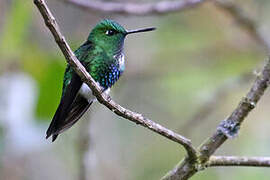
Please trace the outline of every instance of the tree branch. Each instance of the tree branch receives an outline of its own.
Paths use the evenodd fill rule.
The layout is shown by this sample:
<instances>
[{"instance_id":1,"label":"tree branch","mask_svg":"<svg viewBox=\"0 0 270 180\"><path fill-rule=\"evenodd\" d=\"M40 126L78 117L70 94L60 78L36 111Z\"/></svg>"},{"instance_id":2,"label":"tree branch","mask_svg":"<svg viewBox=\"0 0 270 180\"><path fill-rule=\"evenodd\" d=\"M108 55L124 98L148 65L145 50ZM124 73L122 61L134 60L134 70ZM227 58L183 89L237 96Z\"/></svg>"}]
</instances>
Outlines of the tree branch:
<instances>
[{"instance_id":1,"label":"tree branch","mask_svg":"<svg viewBox=\"0 0 270 180\"><path fill-rule=\"evenodd\" d=\"M197 159L196 151L191 144L190 140L154 122L140 114L136 113L124 108L113 101L107 93L102 93L102 89L98 85L81 64L74 54L69 46L66 42L64 37L61 33L58 25L55 19L49 9L44 0L34 0L34 4L35 3L44 19L45 23L53 35L55 40L65 57L67 61L81 78L83 82L85 82L91 89L93 93L96 97L98 101L116 114L135 123L145 127L183 146L187 152L190 159Z\"/></svg>"},{"instance_id":2,"label":"tree branch","mask_svg":"<svg viewBox=\"0 0 270 180\"><path fill-rule=\"evenodd\" d=\"M267 63L263 69L261 75L257 77L251 89L245 98L240 102L238 106L229 117L220 124L217 129L215 133L208 139L203 143L199 149L199 160L195 164L187 159L186 158L179 162L174 169L167 173L162 179L165 180L183 180L187 179L203 168L207 163L210 157L228 138L236 135L239 129L241 124L250 111L254 108L256 104L260 99L269 84L270 72L270 58ZM265 47L269 52L270 48L270 45L264 38L260 32L258 31L256 23L239 9L238 7L230 3L224 1L218 0L214 0L215 5L221 8L227 12L236 20L238 24L250 34L254 39Z\"/></svg>"},{"instance_id":3,"label":"tree branch","mask_svg":"<svg viewBox=\"0 0 270 180\"><path fill-rule=\"evenodd\" d=\"M193 175L205 165L209 159L209 157L229 138L227 137L232 137L236 135L240 127L240 126L251 110L255 108L255 106L260 99L269 84L270 76L270 57L267 63L264 67L260 75L256 79L247 95L240 102L238 106L227 119L223 120L218 127L215 133L202 144L199 149L199 153L200 153L199 157L198 164L191 162L187 159L185 159L181 162L172 170L168 174L163 177L163 180L179 180L179 179L183 180L187 179Z\"/></svg>"},{"instance_id":4,"label":"tree branch","mask_svg":"<svg viewBox=\"0 0 270 180\"><path fill-rule=\"evenodd\" d=\"M246 157L228 156L211 156L209 160L206 164L206 167L226 166L245 166L262 167L270 167L270 157Z\"/></svg>"},{"instance_id":5,"label":"tree branch","mask_svg":"<svg viewBox=\"0 0 270 180\"><path fill-rule=\"evenodd\" d=\"M94 0L96 1L78 0L63 0L66 2L73 5L83 9L86 10L98 12L109 13L114 13L128 15L138 15L167 14L167 13L179 11L187 9L192 8L202 3L207 0L188 0L162 1L155 3L148 3L142 4L128 3L108 2L100 1Z\"/></svg>"}]
</instances>

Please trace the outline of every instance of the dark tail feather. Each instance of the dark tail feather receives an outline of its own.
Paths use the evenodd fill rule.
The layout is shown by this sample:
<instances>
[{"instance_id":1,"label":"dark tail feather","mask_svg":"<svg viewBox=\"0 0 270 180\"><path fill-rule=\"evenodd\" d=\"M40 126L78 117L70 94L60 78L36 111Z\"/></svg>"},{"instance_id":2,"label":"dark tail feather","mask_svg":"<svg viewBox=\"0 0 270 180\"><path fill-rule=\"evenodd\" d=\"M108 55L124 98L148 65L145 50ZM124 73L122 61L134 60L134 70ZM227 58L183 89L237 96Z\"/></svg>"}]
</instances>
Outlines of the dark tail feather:
<instances>
[{"instance_id":1,"label":"dark tail feather","mask_svg":"<svg viewBox=\"0 0 270 180\"><path fill-rule=\"evenodd\" d=\"M57 125L56 123L60 121L61 110L63 105L61 104L63 104L61 100L59 107L58 105L58 107L54 116L49 126L49 127L46 132L46 139L47 139L52 135L55 130L57 126ZM57 135L55 138L56 140Z\"/></svg>"},{"instance_id":2,"label":"dark tail feather","mask_svg":"<svg viewBox=\"0 0 270 180\"><path fill-rule=\"evenodd\" d=\"M52 137L52 142L54 142L58 136L58 134L54 135Z\"/></svg>"},{"instance_id":3,"label":"dark tail feather","mask_svg":"<svg viewBox=\"0 0 270 180\"><path fill-rule=\"evenodd\" d=\"M89 103L86 99L80 96L78 96L72 105L71 109L65 118L66 119L57 119L61 117L60 116L59 114L62 114L58 111L59 107L60 109L61 103L60 104L50 125L47 131L47 135L46 138L50 137L52 134L52 143L56 139L58 135L68 129L76 123L86 111L90 106L93 103L91 102Z\"/></svg>"}]
</instances>

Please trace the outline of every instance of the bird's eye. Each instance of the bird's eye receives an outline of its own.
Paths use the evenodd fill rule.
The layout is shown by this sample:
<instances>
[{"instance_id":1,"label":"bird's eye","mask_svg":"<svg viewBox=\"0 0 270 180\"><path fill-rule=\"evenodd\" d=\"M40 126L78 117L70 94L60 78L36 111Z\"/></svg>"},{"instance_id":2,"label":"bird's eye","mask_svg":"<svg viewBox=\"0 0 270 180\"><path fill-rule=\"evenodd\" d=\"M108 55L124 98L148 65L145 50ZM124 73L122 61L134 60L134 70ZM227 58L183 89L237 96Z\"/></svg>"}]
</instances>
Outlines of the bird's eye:
<instances>
[{"instance_id":1,"label":"bird's eye","mask_svg":"<svg viewBox=\"0 0 270 180\"><path fill-rule=\"evenodd\" d=\"M111 30L107 30L105 33L106 35L111 36L117 33L115 30L109 29Z\"/></svg>"}]
</instances>

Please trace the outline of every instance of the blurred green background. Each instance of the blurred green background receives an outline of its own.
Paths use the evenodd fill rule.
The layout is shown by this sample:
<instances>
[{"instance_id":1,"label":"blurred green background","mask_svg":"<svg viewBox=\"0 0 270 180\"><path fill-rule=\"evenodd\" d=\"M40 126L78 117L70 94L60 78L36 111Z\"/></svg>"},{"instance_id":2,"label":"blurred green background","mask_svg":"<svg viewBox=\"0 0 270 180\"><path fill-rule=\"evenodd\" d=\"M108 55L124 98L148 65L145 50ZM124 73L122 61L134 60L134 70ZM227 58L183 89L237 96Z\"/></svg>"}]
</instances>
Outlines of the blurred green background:
<instances>
[{"instance_id":1,"label":"blurred green background","mask_svg":"<svg viewBox=\"0 0 270 180\"><path fill-rule=\"evenodd\" d=\"M147 180L158 179L171 169L184 157L184 149L177 144L117 116L98 103L93 104L88 113L72 128L60 136L54 144L45 139L45 132L60 100L63 75L66 63L51 34L45 26L43 20L32 1L12 0L0 0L0 179L21 180L65 179L124 180ZM104 18L114 19L128 29L153 26L158 27L155 32L131 36L125 41L126 71L117 84L112 88L111 95L120 105L143 114L158 123L191 139L194 145L198 146L213 133L219 122L228 116L248 90L254 79L253 72L259 70L265 61L267 55L262 46L258 43L229 16L211 3L205 3L201 6L181 12L160 16L156 15L135 17L87 12L60 1L48 0L48 4L57 20L63 33L73 50L83 43L92 27L100 20ZM227 142L218 150L217 155L267 156L270 152L269 117L270 96L267 92L244 124L238 137ZM191 180L238 180L269 179L270 171L265 168L244 168L221 167L208 169L195 175ZM235 2L246 13L256 21L266 40L270 39L269 31L270 1L239 0Z\"/></svg>"}]
</instances>

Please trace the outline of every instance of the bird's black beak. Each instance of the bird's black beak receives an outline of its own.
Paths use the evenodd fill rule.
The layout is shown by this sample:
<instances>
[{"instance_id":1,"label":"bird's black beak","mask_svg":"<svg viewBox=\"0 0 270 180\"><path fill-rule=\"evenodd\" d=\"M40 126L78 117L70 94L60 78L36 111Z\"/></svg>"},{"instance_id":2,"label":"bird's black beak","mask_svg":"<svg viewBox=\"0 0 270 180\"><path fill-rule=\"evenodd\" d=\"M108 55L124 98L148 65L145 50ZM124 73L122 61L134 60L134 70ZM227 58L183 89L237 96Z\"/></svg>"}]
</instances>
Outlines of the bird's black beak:
<instances>
[{"instance_id":1,"label":"bird's black beak","mask_svg":"<svg viewBox=\"0 0 270 180\"><path fill-rule=\"evenodd\" d=\"M130 34L143 32L152 31L156 29L155 27L150 27L152 28L147 28L135 30L128 31L126 34L126 35Z\"/></svg>"}]
</instances>

